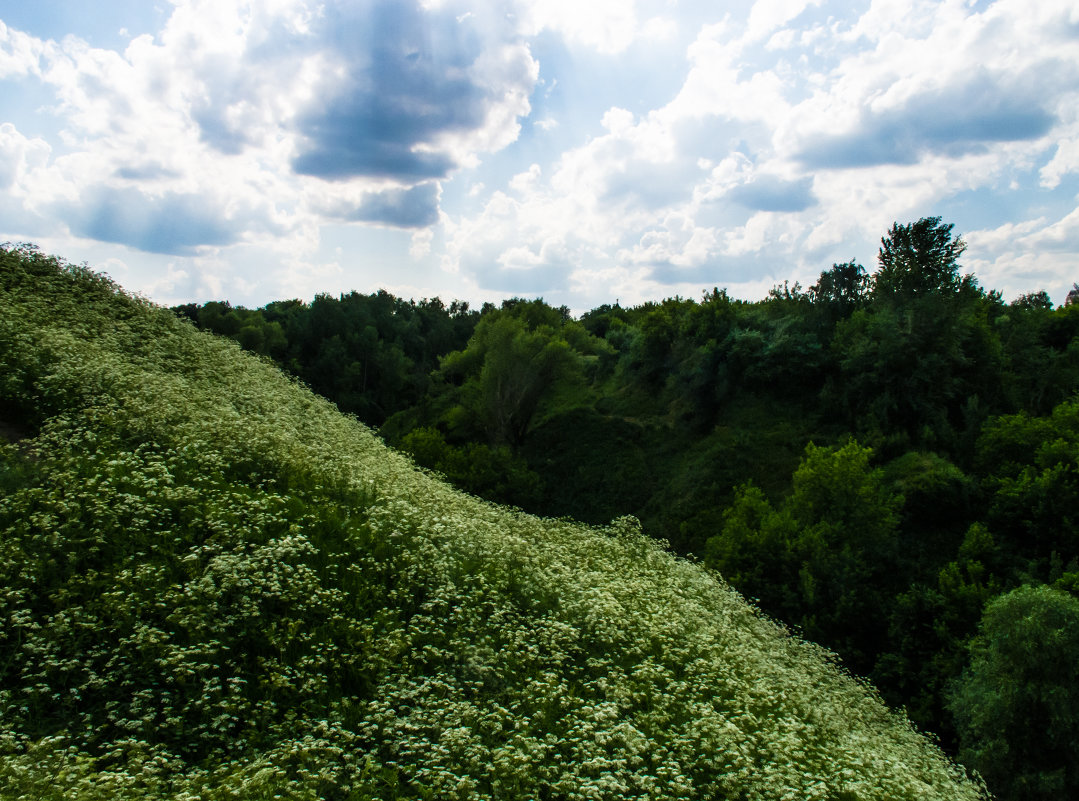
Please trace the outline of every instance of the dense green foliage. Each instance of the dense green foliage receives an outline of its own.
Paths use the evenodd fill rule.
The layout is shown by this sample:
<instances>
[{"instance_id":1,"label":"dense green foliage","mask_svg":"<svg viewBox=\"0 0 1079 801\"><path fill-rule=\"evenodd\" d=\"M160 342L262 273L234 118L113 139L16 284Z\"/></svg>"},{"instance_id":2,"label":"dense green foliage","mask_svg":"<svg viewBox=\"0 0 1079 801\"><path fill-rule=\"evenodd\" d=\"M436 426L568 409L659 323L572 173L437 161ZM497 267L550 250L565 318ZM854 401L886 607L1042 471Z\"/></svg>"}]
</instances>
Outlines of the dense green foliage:
<instances>
[{"instance_id":1,"label":"dense green foliage","mask_svg":"<svg viewBox=\"0 0 1079 801\"><path fill-rule=\"evenodd\" d=\"M902 501L883 485L882 471L869 469L870 451L852 442L834 451L809 445L805 459L794 475L792 492L776 510L754 485L745 486L725 514L726 520L722 533L710 541L709 561L723 566L725 578L745 592L759 599L762 606L800 628L811 640L833 643L854 667L872 666L871 656L886 647L886 636L877 617L891 595L902 588L897 537L898 507Z\"/></svg>"},{"instance_id":2,"label":"dense green foliage","mask_svg":"<svg viewBox=\"0 0 1079 801\"><path fill-rule=\"evenodd\" d=\"M1079 599L1055 588L1019 587L989 604L973 646L973 661L953 690L951 701L959 723L963 758L980 769L1006 797L1048 801L1079 796L1079 688L1074 679L1075 667L1079 662Z\"/></svg>"},{"instance_id":3,"label":"dense green foliage","mask_svg":"<svg viewBox=\"0 0 1079 801\"><path fill-rule=\"evenodd\" d=\"M968 647L989 601L1021 585L1055 584L1079 590L1079 337L1079 303L1055 308L1043 290L1007 302L961 271L964 242L938 217L893 226L881 241L875 273L852 261L831 267L808 289L783 284L758 303L736 300L717 288L694 300L673 298L632 308L604 306L572 319L566 310L519 299L474 314L426 302L459 337L433 340L429 360L415 360L419 393L368 417L349 394L327 396L379 427L383 438L467 491L544 516L569 516L596 524L630 513L679 554L695 554L768 612L839 653L849 668L871 679L891 704L905 707L918 726L935 732L953 754L960 748L959 719L948 689L972 663ZM324 308L327 337L345 325L355 295L295 308ZM306 379L304 362L280 363ZM271 316L270 308L236 314Z\"/></svg>"},{"instance_id":4,"label":"dense green foliage","mask_svg":"<svg viewBox=\"0 0 1079 801\"><path fill-rule=\"evenodd\" d=\"M465 303L452 302L448 307L437 299L406 303L383 291L367 296L354 292L336 299L319 294L310 305L295 300L272 303L261 309L249 310L222 302L186 305L175 309L202 327L233 338L246 349L272 358L325 397L332 397L341 409L371 423L380 423L391 413L420 401L429 386L429 375L438 365L438 357L465 345L479 317Z\"/></svg>"},{"instance_id":5,"label":"dense green foliage","mask_svg":"<svg viewBox=\"0 0 1079 801\"><path fill-rule=\"evenodd\" d=\"M628 517L601 528L533 517L460 493L387 448L367 428L233 343L197 331L168 312L120 292L104 278L25 249L0 251L0 394L7 429L24 433L0 452L0 797L15 799L482 799L975 799L984 793L866 687L837 669L830 656L761 616L710 571L664 552Z\"/></svg>"}]
</instances>

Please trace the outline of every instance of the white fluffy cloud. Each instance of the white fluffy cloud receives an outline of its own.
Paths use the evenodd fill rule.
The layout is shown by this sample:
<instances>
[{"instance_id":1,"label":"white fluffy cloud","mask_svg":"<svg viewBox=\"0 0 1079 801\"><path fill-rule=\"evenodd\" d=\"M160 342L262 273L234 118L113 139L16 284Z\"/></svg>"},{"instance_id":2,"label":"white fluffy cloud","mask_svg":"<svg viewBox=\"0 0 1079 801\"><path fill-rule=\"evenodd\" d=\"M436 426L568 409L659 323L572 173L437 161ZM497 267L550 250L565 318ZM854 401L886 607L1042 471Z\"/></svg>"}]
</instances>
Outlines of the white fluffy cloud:
<instances>
[{"instance_id":1,"label":"white fluffy cloud","mask_svg":"<svg viewBox=\"0 0 1079 801\"><path fill-rule=\"evenodd\" d=\"M1075 277L1065 274L1079 255L1079 228L1074 213L1079 185L1079 11L1071 0L868 0L851 10L823 0L749 0L714 11L703 4L648 0L466 2L454 0L175 0L162 30L130 40L122 51L94 48L76 35L53 41L0 23L0 79L24 105L0 126L0 236L34 238L75 258L98 258L167 301L213 292L254 299L384 285L484 299L499 294L541 294L579 310L617 297L628 303L720 285L750 297L785 279L811 281L833 261L859 258L871 268L877 241L891 223L940 213L969 239L966 263L989 286L1015 292L1046 288L1060 301Z\"/></svg>"},{"instance_id":2,"label":"white fluffy cloud","mask_svg":"<svg viewBox=\"0 0 1079 801\"><path fill-rule=\"evenodd\" d=\"M452 220L447 259L466 268L508 254L530 253L528 264L538 287L548 252L552 275L568 273L590 289L587 304L606 300L614 292L640 299L715 283L743 289L786 278L810 281L832 262L858 257L871 267L878 239L893 222L931 215L963 194L1013 192L1015 198L1034 192L1073 180L1079 166L1074 108L1079 108L1079 50L1075 46L1076 8L1067 2L1042 2L1036 10L1012 0L999 0L978 11L971 3L877 0L860 16L844 20L813 14L819 4L792 0L759 0L743 20L733 17L702 27L687 48L682 89L665 105L637 116L614 106L602 113L603 133L539 166L547 180L515 180L513 198L496 191L479 215ZM1033 230L1007 248L994 247L984 231L971 232L971 262L989 286L1020 290L1010 274L1068 287L1040 250L1079 252L1079 232L1066 216L1029 222ZM487 270L480 277L491 290L502 290L511 273Z\"/></svg>"},{"instance_id":3,"label":"white fluffy cloud","mask_svg":"<svg viewBox=\"0 0 1079 801\"><path fill-rule=\"evenodd\" d=\"M7 122L0 136L6 158L0 181L8 199L49 216L76 237L126 245L143 251L181 254L210 253L239 242L258 243L275 250L313 248L321 220L341 219L407 228L429 226L439 221L437 182L516 139L536 79L537 65L511 28L484 28L483 20L457 19L453 8L427 9L394 0L321 4L305 0L180 0L159 35L136 37L123 52L94 48L77 37L43 41L0 24L0 78L40 81L54 96L46 101L62 129L55 153L44 140L31 141Z\"/></svg>"},{"instance_id":4,"label":"white fluffy cloud","mask_svg":"<svg viewBox=\"0 0 1079 801\"><path fill-rule=\"evenodd\" d=\"M48 161L51 149L47 142L39 138L30 139L24 136L11 123L1 123L0 128L0 191L25 191L23 187L35 171L43 167Z\"/></svg>"},{"instance_id":5,"label":"white fluffy cloud","mask_svg":"<svg viewBox=\"0 0 1079 801\"><path fill-rule=\"evenodd\" d=\"M516 13L519 17L520 29L525 34L534 35L545 29L555 30L573 43L580 43L606 53L616 53L625 49L640 33L634 0L595 0L585 3L574 0L531 0L517 4Z\"/></svg>"}]
</instances>

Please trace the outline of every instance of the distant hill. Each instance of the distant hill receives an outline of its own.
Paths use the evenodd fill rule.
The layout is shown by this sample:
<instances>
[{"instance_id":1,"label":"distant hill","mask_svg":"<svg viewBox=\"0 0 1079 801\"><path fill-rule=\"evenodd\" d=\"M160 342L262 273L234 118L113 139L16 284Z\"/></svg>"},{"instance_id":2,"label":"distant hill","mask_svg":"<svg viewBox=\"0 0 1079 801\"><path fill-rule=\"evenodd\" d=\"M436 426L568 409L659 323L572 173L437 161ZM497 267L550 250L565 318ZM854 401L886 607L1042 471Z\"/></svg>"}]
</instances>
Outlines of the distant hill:
<instances>
[{"instance_id":1,"label":"distant hill","mask_svg":"<svg viewBox=\"0 0 1079 801\"><path fill-rule=\"evenodd\" d=\"M0 443L0 797L47 799L845 799L975 799L986 794L867 687L840 671L831 655L765 619L713 573L663 551L628 518L600 528L530 516L459 493L386 447L368 429L232 342L204 333L93 273L24 248L0 251L0 417L11 442Z\"/></svg>"}]
</instances>

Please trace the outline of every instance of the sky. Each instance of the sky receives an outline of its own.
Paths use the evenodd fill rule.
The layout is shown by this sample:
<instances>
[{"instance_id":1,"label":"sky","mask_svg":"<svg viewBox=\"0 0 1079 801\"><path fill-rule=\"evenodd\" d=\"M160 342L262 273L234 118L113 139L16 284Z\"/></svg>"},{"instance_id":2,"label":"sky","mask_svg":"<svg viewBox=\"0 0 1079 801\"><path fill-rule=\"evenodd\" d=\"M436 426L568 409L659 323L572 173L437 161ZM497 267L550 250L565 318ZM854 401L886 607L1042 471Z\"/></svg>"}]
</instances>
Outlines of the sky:
<instances>
[{"instance_id":1,"label":"sky","mask_svg":"<svg viewBox=\"0 0 1079 801\"><path fill-rule=\"evenodd\" d=\"M892 225L937 215L968 243L961 268L1008 299L1043 289L1060 304L1079 275L1079 8L1075 0L730 0L490 0L0 0L0 241L25 242L108 274L127 289L166 305L222 299L251 307L281 299L384 289L402 298L483 301L536 296L579 313L608 302L629 305L726 287L732 296L755 300L783 281L809 286L832 264L856 260L873 272L881 238Z\"/></svg>"}]
</instances>

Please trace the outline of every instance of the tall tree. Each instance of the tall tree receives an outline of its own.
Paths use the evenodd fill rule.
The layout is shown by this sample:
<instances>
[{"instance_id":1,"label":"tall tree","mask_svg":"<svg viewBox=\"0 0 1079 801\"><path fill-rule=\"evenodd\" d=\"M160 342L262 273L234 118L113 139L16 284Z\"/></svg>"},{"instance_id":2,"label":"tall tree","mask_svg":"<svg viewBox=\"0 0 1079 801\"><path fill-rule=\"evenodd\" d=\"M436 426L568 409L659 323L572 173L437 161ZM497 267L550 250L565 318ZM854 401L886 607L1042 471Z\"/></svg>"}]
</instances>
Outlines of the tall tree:
<instances>
[{"instance_id":1,"label":"tall tree","mask_svg":"<svg viewBox=\"0 0 1079 801\"><path fill-rule=\"evenodd\" d=\"M940 217L927 217L906 225L895 224L882 240L878 256L880 268L874 277L874 291L880 296L916 297L930 293L953 293L961 287L958 259L967 246L963 240L952 235L953 224L943 224Z\"/></svg>"}]
</instances>

